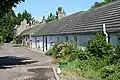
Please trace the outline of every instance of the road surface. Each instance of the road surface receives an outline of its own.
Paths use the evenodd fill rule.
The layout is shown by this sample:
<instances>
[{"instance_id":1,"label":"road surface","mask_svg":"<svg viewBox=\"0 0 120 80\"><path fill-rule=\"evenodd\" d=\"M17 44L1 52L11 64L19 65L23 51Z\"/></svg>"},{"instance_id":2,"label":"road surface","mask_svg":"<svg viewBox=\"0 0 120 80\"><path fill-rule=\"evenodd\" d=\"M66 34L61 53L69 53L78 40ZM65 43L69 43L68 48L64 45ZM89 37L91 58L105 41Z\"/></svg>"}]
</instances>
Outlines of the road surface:
<instances>
[{"instance_id":1,"label":"road surface","mask_svg":"<svg viewBox=\"0 0 120 80\"><path fill-rule=\"evenodd\" d=\"M26 48L20 47L14 47L13 44L5 43L4 45L0 47L0 80L55 80L54 77L53 72L50 66L51 66L53 59L50 57L46 56L41 53L35 52L30 50Z\"/></svg>"}]
</instances>

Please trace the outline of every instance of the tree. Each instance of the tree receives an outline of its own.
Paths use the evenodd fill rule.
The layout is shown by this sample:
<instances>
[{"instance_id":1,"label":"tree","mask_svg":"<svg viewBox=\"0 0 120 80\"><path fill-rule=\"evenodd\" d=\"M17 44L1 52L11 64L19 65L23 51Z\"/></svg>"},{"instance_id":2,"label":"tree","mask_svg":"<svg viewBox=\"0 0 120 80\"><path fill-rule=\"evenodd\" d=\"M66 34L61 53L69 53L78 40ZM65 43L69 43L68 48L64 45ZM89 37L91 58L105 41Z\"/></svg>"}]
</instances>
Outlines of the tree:
<instances>
[{"instance_id":1,"label":"tree","mask_svg":"<svg viewBox=\"0 0 120 80\"><path fill-rule=\"evenodd\" d=\"M105 0L102 2L95 2L91 7L91 9L102 6L111 2L116 1L118 0Z\"/></svg>"},{"instance_id":2,"label":"tree","mask_svg":"<svg viewBox=\"0 0 120 80\"><path fill-rule=\"evenodd\" d=\"M23 21L24 19L28 20L26 21L29 22L33 20L33 18L31 14L32 13L30 13L25 10L24 12L20 13L17 14L16 20L16 24L20 25L21 21Z\"/></svg>"},{"instance_id":3,"label":"tree","mask_svg":"<svg viewBox=\"0 0 120 80\"><path fill-rule=\"evenodd\" d=\"M116 0L103 0L107 3L111 3L109 2L118 1Z\"/></svg>"},{"instance_id":4,"label":"tree","mask_svg":"<svg viewBox=\"0 0 120 80\"><path fill-rule=\"evenodd\" d=\"M88 49L88 50L92 56L95 56L97 58L102 58L107 56L108 58L108 56L113 54L114 50L113 45L111 43L107 43L106 38L106 36L102 33L97 33L93 38L93 39L88 41L88 47L87 45Z\"/></svg>"},{"instance_id":5,"label":"tree","mask_svg":"<svg viewBox=\"0 0 120 80\"><path fill-rule=\"evenodd\" d=\"M7 13L12 10L12 7L16 7L17 5L18 4L25 1L26 0L0 0L0 19L2 17Z\"/></svg>"},{"instance_id":6,"label":"tree","mask_svg":"<svg viewBox=\"0 0 120 80\"><path fill-rule=\"evenodd\" d=\"M53 21L57 18L56 17L53 13L50 13L47 18L46 21L48 22Z\"/></svg>"},{"instance_id":7,"label":"tree","mask_svg":"<svg viewBox=\"0 0 120 80\"><path fill-rule=\"evenodd\" d=\"M1 33L0 32L1 36L0 34L1 37L2 35L4 42L8 42L12 41L13 37L13 30L16 23L15 20L16 16L14 12L15 11L11 11L3 17L0 21L0 25Z\"/></svg>"},{"instance_id":8,"label":"tree","mask_svg":"<svg viewBox=\"0 0 120 80\"><path fill-rule=\"evenodd\" d=\"M92 9L98 7L99 7L106 4L105 2L95 2L91 7Z\"/></svg>"}]
</instances>

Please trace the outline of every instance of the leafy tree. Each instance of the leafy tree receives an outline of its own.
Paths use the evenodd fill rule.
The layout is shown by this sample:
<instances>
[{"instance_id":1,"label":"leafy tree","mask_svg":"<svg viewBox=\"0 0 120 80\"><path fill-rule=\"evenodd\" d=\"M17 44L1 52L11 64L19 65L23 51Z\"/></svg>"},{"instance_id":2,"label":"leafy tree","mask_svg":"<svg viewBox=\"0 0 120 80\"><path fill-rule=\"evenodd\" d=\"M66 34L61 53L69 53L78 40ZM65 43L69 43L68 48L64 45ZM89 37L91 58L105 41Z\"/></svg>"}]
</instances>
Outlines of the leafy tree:
<instances>
[{"instance_id":1,"label":"leafy tree","mask_svg":"<svg viewBox=\"0 0 120 80\"><path fill-rule=\"evenodd\" d=\"M89 53L90 51L90 55L95 56L97 58L102 58L107 56L107 57L113 54L113 51L114 49L111 43L107 43L106 40L106 36L102 33L97 33L95 37L93 37L93 39L88 41L88 47L87 45L88 49Z\"/></svg>"},{"instance_id":2,"label":"leafy tree","mask_svg":"<svg viewBox=\"0 0 120 80\"><path fill-rule=\"evenodd\" d=\"M33 20L33 18L31 14L32 13L30 13L25 10L24 12L20 13L17 14L16 20L16 24L20 25L21 21L23 21L24 19L28 20L26 21L29 22Z\"/></svg>"},{"instance_id":3,"label":"leafy tree","mask_svg":"<svg viewBox=\"0 0 120 80\"><path fill-rule=\"evenodd\" d=\"M0 20L0 25L1 33L0 33L3 38L4 42L10 42L13 38L13 29L15 25L16 22L15 21L16 16L15 15L14 11L10 11L7 15L6 13L6 16L3 16L5 17Z\"/></svg>"},{"instance_id":4,"label":"leafy tree","mask_svg":"<svg viewBox=\"0 0 120 80\"><path fill-rule=\"evenodd\" d=\"M31 14L32 13L30 13L25 10L22 14L22 20L25 19L29 22L29 21L33 20L33 18Z\"/></svg>"},{"instance_id":5,"label":"leafy tree","mask_svg":"<svg viewBox=\"0 0 120 80\"><path fill-rule=\"evenodd\" d=\"M116 0L103 0L107 3L111 3L109 2L118 1Z\"/></svg>"},{"instance_id":6,"label":"leafy tree","mask_svg":"<svg viewBox=\"0 0 120 80\"><path fill-rule=\"evenodd\" d=\"M47 18L46 21L48 22L52 21L56 19L56 16L52 13L50 13Z\"/></svg>"},{"instance_id":7,"label":"leafy tree","mask_svg":"<svg viewBox=\"0 0 120 80\"><path fill-rule=\"evenodd\" d=\"M106 4L105 2L95 2L91 8L94 8L99 7Z\"/></svg>"},{"instance_id":8,"label":"leafy tree","mask_svg":"<svg viewBox=\"0 0 120 80\"><path fill-rule=\"evenodd\" d=\"M102 2L95 2L91 7L91 9L102 6L111 2L116 1L118 0L105 0Z\"/></svg>"},{"instance_id":9,"label":"leafy tree","mask_svg":"<svg viewBox=\"0 0 120 80\"><path fill-rule=\"evenodd\" d=\"M25 1L26 0L0 0L0 18L4 16L2 15L4 15L13 9L12 8L12 7L16 7L17 5L18 4Z\"/></svg>"}]
</instances>

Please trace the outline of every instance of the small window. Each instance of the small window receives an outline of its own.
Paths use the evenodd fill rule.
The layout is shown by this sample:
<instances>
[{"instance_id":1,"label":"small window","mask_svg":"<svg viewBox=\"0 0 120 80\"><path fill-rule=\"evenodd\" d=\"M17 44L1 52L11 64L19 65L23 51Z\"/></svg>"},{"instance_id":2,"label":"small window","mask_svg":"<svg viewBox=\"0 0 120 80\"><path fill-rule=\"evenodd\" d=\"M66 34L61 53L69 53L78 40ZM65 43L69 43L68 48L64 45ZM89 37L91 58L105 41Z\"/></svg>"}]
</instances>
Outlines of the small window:
<instances>
[{"instance_id":1,"label":"small window","mask_svg":"<svg viewBox=\"0 0 120 80\"><path fill-rule=\"evenodd\" d=\"M120 35L118 38L118 43L120 43Z\"/></svg>"},{"instance_id":2,"label":"small window","mask_svg":"<svg viewBox=\"0 0 120 80\"><path fill-rule=\"evenodd\" d=\"M40 42L38 39L37 42Z\"/></svg>"},{"instance_id":3,"label":"small window","mask_svg":"<svg viewBox=\"0 0 120 80\"><path fill-rule=\"evenodd\" d=\"M74 41L77 42L77 36L74 36Z\"/></svg>"},{"instance_id":4,"label":"small window","mask_svg":"<svg viewBox=\"0 0 120 80\"><path fill-rule=\"evenodd\" d=\"M68 36L65 36L65 41L68 42Z\"/></svg>"},{"instance_id":5,"label":"small window","mask_svg":"<svg viewBox=\"0 0 120 80\"><path fill-rule=\"evenodd\" d=\"M59 36L57 38L59 43L59 40L60 42Z\"/></svg>"},{"instance_id":6,"label":"small window","mask_svg":"<svg viewBox=\"0 0 120 80\"><path fill-rule=\"evenodd\" d=\"M27 39L26 40L27 42Z\"/></svg>"}]
</instances>

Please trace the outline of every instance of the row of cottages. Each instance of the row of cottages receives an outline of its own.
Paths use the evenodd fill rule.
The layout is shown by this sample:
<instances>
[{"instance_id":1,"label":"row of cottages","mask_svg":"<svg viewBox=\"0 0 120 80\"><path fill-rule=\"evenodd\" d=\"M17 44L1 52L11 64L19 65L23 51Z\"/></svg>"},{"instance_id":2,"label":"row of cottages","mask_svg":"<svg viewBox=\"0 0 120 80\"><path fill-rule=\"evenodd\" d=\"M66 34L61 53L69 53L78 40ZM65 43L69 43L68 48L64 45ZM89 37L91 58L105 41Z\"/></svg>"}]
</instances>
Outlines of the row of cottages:
<instances>
[{"instance_id":1,"label":"row of cottages","mask_svg":"<svg viewBox=\"0 0 120 80\"><path fill-rule=\"evenodd\" d=\"M83 12L78 12L68 16L65 17L64 18L61 10L58 14L58 20L52 21L43 25L40 24L38 27L40 28L35 27L29 30L24 31L21 35L22 35L23 39L22 38L23 42L28 43L30 44L30 48L45 52L46 51L50 49L52 45L58 42L73 41L78 43L82 45L81 46L85 47L87 44L88 40L89 40L97 33L102 31L107 32L108 36L108 41L109 41L115 45L120 41L120 2L119 0L115 2L113 2L111 3L101 7L90 10Z\"/></svg>"}]
</instances>

